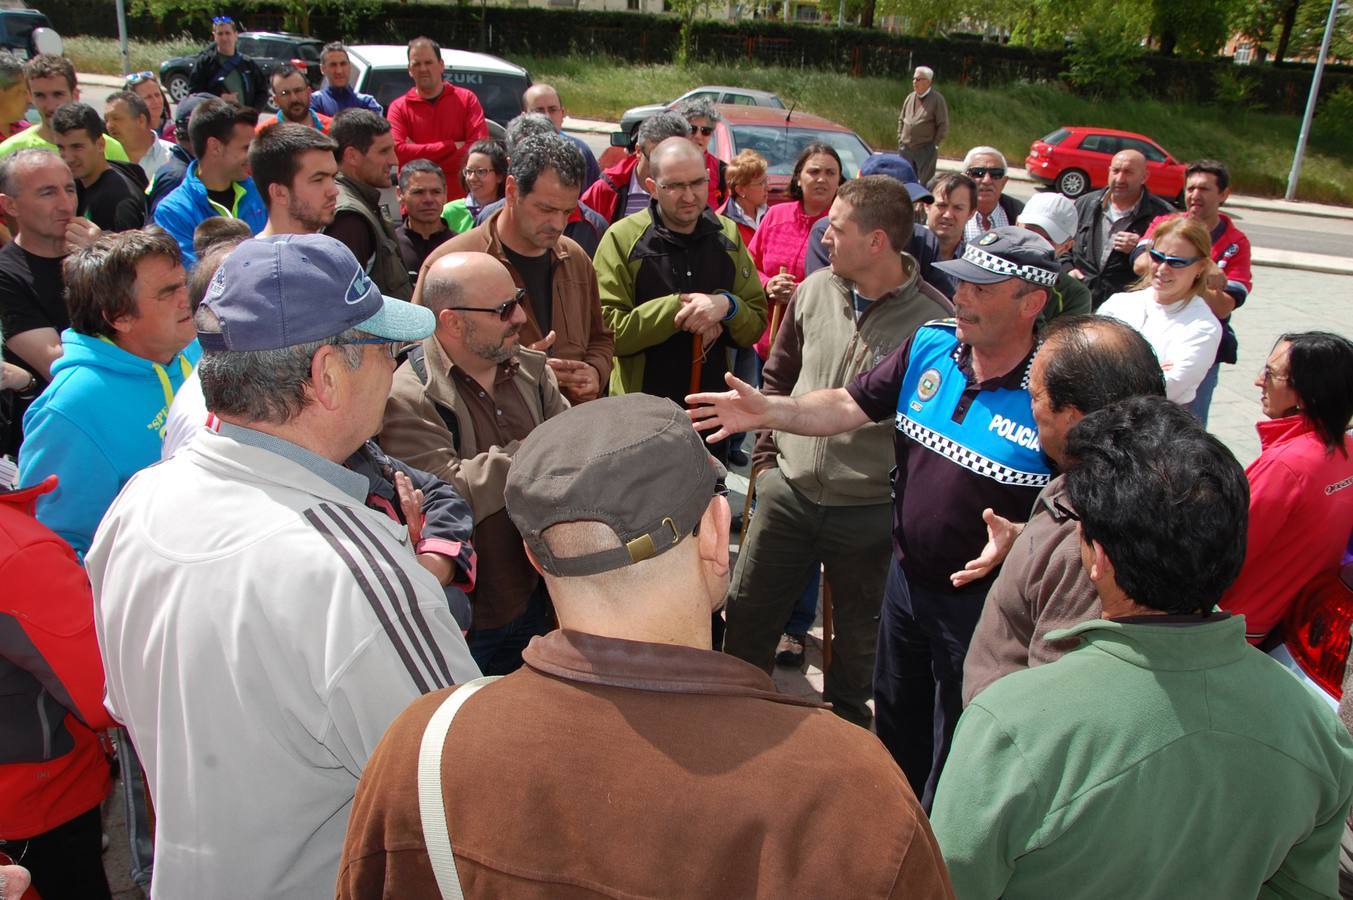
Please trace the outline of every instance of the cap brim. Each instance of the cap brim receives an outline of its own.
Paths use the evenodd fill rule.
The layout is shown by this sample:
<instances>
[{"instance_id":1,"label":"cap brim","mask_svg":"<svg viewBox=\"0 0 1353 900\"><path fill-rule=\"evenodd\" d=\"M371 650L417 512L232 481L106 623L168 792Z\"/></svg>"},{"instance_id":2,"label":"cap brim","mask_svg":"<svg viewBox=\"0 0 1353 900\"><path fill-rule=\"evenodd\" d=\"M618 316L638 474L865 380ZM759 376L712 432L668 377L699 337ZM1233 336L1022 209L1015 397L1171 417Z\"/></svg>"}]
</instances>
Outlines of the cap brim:
<instances>
[{"instance_id":1,"label":"cap brim","mask_svg":"<svg viewBox=\"0 0 1353 900\"><path fill-rule=\"evenodd\" d=\"M355 327L374 336L394 341L420 341L431 335L435 329L436 317L430 309L399 299L382 295L383 303L381 309L375 314L359 323Z\"/></svg>"},{"instance_id":2,"label":"cap brim","mask_svg":"<svg viewBox=\"0 0 1353 900\"><path fill-rule=\"evenodd\" d=\"M951 275L961 281L979 284L992 284L1008 280L1017 276L1010 274L997 273L981 267L965 259L958 259L934 263L934 267Z\"/></svg>"},{"instance_id":3,"label":"cap brim","mask_svg":"<svg viewBox=\"0 0 1353 900\"><path fill-rule=\"evenodd\" d=\"M933 193L922 184L918 182L907 182L905 186L912 201L915 202L925 202L929 203L934 201Z\"/></svg>"}]
</instances>

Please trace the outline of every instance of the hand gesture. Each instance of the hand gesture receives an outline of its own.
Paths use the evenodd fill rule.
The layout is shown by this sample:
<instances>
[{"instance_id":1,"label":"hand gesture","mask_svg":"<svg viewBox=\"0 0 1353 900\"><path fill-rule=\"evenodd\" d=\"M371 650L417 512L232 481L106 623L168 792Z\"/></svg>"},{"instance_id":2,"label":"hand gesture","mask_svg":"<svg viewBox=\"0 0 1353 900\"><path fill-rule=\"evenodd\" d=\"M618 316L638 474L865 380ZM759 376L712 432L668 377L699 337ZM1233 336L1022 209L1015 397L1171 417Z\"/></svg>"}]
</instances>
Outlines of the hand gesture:
<instances>
[{"instance_id":1,"label":"hand gesture","mask_svg":"<svg viewBox=\"0 0 1353 900\"><path fill-rule=\"evenodd\" d=\"M708 392L689 395L685 398L688 406L693 407L687 411L696 430L703 432L714 430L714 433L705 438L707 443L714 444L733 434L754 431L763 426L769 409L769 404L765 396L757 389L735 377L732 373L725 373L725 381L732 390L725 392Z\"/></svg>"},{"instance_id":2,"label":"hand gesture","mask_svg":"<svg viewBox=\"0 0 1353 900\"><path fill-rule=\"evenodd\" d=\"M1129 231L1120 231L1113 235L1112 244L1114 250L1123 253L1130 253L1137 245L1140 239L1140 235Z\"/></svg>"},{"instance_id":3,"label":"hand gesture","mask_svg":"<svg viewBox=\"0 0 1353 900\"><path fill-rule=\"evenodd\" d=\"M395 487L408 530L411 543L416 546L422 539L423 516L422 509L425 494L420 490L414 489L411 480L403 472L397 471L395 475Z\"/></svg>"},{"instance_id":4,"label":"hand gesture","mask_svg":"<svg viewBox=\"0 0 1353 900\"><path fill-rule=\"evenodd\" d=\"M1005 560L1015 539L1024 527L1022 523L1016 524L994 513L992 509L988 508L983 510L982 516L987 525L988 541L977 558L968 562L962 570L951 574L950 579L954 587L958 588L987 576Z\"/></svg>"},{"instance_id":5,"label":"hand gesture","mask_svg":"<svg viewBox=\"0 0 1353 900\"><path fill-rule=\"evenodd\" d=\"M528 345L528 349L548 353L556 341L557 337L556 331L552 330L538 341L532 344Z\"/></svg>"},{"instance_id":6,"label":"hand gesture","mask_svg":"<svg viewBox=\"0 0 1353 900\"><path fill-rule=\"evenodd\" d=\"M552 358L546 361L555 374L561 390L572 403L579 403L599 397L601 388L599 372L591 365L583 361Z\"/></svg>"},{"instance_id":7,"label":"hand gesture","mask_svg":"<svg viewBox=\"0 0 1353 900\"><path fill-rule=\"evenodd\" d=\"M681 306L674 318L675 327L692 333L708 334L714 326L719 326L731 307L731 302L727 296L720 294L689 293L680 295Z\"/></svg>"},{"instance_id":8,"label":"hand gesture","mask_svg":"<svg viewBox=\"0 0 1353 900\"><path fill-rule=\"evenodd\" d=\"M68 224L65 233L67 252L73 252L88 246L97 240L102 234L101 229L86 217L73 217Z\"/></svg>"},{"instance_id":9,"label":"hand gesture","mask_svg":"<svg viewBox=\"0 0 1353 900\"><path fill-rule=\"evenodd\" d=\"M781 303L788 302L797 284L796 280L793 275L785 271L770 278L765 287L768 298L773 301Z\"/></svg>"}]
</instances>

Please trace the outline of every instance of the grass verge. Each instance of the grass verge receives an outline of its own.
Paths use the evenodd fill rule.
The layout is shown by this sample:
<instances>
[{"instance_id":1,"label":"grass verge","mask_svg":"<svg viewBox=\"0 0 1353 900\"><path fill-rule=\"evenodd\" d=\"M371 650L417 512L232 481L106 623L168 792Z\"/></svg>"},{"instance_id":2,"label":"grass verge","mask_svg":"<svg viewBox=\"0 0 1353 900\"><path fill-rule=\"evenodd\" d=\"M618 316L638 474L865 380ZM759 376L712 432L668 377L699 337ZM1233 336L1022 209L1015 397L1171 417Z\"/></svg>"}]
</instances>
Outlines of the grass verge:
<instances>
[{"instance_id":1,"label":"grass verge","mask_svg":"<svg viewBox=\"0 0 1353 900\"><path fill-rule=\"evenodd\" d=\"M951 131L940 152L947 156L960 156L970 147L985 143L1000 148L1015 165L1021 165L1031 142L1065 124L1122 128L1148 134L1182 160L1204 157L1222 158L1231 168L1236 192L1264 196L1282 196L1300 124L1298 117L1255 112L1237 107L1174 104L1151 99L1089 100L1058 85L1014 83L996 88L978 89L941 83L951 114ZM839 73L798 68L706 63L678 65L636 66L605 58L570 56L521 59L536 80L555 84L573 115L615 121L629 106L669 99L701 83L727 83L773 91L802 109L847 124L874 147L895 147L897 112L910 86L885 78L853 78ZM1317 120L1309 142L1298 194L1302 200L1353 205L1353 124ZM118 73L121 69L117 41L79 36L66 39L67 51L80 71ZM159 42L131 41L133 70L154 69L167 57L197 51L196 43L184 38Z\"/></svg>"}]
</instances>

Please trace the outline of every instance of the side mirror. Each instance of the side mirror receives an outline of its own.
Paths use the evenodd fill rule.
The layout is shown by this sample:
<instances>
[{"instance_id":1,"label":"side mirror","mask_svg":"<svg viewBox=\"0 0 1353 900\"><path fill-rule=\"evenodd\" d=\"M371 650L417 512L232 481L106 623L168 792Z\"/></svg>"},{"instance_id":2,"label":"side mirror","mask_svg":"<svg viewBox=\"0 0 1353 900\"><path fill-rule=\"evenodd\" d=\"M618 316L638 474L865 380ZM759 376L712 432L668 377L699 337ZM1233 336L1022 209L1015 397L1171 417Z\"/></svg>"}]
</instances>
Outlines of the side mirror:
<instances>
[{"instance_id":1,"label":"side mirror","mask_svg":"<svg viewBox=\"0 0 1353 900\"><path fill-rule=\"evenodd\" d=\"M39 27L32 30L32 40L36 53L45 54L64 55L64 46L61 36L54 29L47 27Z\"/></svg>"},{"instance_id":2,"label":"side mirror","mask_svg":"<svg viewBox=\"0 0 1353 900\"><path fill-rule=\"evenodd\" d=\"M627 147L629 144L629 134L623 131L610 132L610 146L615 147Z\"/></svg>"}]
</instances>

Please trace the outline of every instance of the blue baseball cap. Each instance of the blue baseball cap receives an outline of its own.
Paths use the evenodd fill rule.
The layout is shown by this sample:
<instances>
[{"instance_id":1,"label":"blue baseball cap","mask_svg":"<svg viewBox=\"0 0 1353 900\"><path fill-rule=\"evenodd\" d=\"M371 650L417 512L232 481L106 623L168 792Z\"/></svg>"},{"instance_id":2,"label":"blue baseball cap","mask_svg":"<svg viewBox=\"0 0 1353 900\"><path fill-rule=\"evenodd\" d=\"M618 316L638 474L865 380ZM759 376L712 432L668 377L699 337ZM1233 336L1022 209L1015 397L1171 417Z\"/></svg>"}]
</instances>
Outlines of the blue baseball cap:
<instances>
[{"instance_id":1,"label":"blue baseball cap","mask_svg":"<svg viewBox=\"0 0 1353 900\"><path fill-rule=\"evenodd\" d=\"M199 332L200 345L207 350L254 351L278 349L325 340L353 328L393 341L419 341L431 335L437 324L432 310L381 294L346 245L323 234L289 234L246 240L230 252L213 277L201 304L219 319L220 332Z\"/></svg>"},{"instance_id":2,"label":"blue baseball cap","mask_svg":"<svg viewBox=\"0 0 1353 900\"><path fill-rule=\"evenodd\" d=\"M862 164L859 171L860 176L875 175L887 175L904 184L913 202L933 202L933 195L919 180L911 163L897 153L879 152L871 155Z\"/></svg>"}]
</instances>

